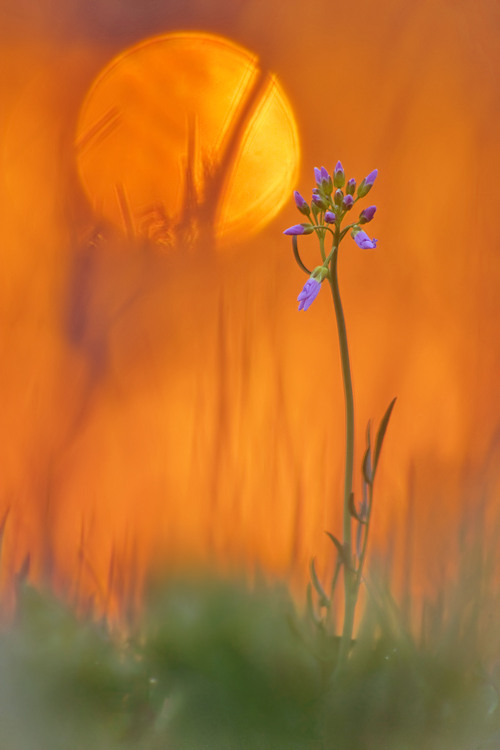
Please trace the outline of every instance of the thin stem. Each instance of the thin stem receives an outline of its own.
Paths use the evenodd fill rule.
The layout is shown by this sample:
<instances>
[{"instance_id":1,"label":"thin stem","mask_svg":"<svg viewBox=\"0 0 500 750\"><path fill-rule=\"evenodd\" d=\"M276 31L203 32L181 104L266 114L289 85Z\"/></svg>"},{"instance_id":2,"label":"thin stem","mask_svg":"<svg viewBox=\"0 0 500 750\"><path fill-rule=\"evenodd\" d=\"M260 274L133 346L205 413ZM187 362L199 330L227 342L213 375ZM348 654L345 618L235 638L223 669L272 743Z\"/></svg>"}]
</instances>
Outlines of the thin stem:
<instances>
[{"instance_id":1,"label":"thin stem","mask_svg":"<svg viewBox=\"0 0 500 750\"><path fill-rule=\"evenodd\" d=\"M298 242L296 236L292 236L292 246L295 259L299 266L303 271L309 275L312 273L303 263L300 257L298 250Z\"/></svg>"},{"instance_id":2,"label":"thin stem","mask_svg":"<svg viewBox=\"0 0 500 750\"><path fill-rule=\"evenodd\" d=\"M338 281L337 263L338 259L338 247L340 231L337 226L330 266L330 283L336 316L344 391L346 440L345 455L343 524L343 543L347 559L352 566L352 533L350 509L349 505L353 481L354 438L354 411L353 394L346 328ZM344 564L344 587L345 597L344 622L336 673L340 671L347 657L351 643L356 602L356 583L353 569Z\"/></svg>"},{"instance_id":3,"label":"thin stem","mask_svg":"<svg viewBox=\"0 0 500 750\"><path fill-rule=\"evenodd\" d=\"M369 531L373 498L373 485L371 482L368 486L368 509L365 520L363 544L356 574L356 592L358 592L361 583L363 570L366 556Z\"/></svg>"}]
</instances>

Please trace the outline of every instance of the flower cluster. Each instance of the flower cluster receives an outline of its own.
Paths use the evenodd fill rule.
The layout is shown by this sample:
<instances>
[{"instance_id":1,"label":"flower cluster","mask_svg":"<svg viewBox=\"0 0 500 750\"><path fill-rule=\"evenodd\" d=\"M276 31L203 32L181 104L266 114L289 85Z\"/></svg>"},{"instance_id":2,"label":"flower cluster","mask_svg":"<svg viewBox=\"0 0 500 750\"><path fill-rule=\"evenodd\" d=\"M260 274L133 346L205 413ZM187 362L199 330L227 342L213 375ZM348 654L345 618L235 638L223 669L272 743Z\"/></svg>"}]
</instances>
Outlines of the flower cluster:
<instances>
[{"instance_id":1,"label":"flower cluster","mask_svg":"<svg viewBox=\"0 0 500 750\"><path fill-rule=\"evenodd\" d=\"M342 163L338 161L332 176L325 167L313 169L316 183L312 191L312 197L309 205L298 191L294 192L295 203L299 211L308 218L307 222L294 225L285 230L283 234L294 236L316 233L320 241L323 264L315 269L299 295L299 310L307 310L318 294L323 280L328 276L328 267L333 253L349 229L358 247L365 249L372 249L376 247L377 239L371 239L361 226L373 220L377 206L370 206L362 210L356 221L343 228L341 226L344 218L353 208L356 202L367 195L374 184L378 171L374 170L357 185L355 179L346 180ZM333 246L332 251L327 258L324 251L324 241L327 231L333 235ZM296 239L293 245L296 251ZM300 261L301 268L305 268Z\"/></svg>"}]
</instances>

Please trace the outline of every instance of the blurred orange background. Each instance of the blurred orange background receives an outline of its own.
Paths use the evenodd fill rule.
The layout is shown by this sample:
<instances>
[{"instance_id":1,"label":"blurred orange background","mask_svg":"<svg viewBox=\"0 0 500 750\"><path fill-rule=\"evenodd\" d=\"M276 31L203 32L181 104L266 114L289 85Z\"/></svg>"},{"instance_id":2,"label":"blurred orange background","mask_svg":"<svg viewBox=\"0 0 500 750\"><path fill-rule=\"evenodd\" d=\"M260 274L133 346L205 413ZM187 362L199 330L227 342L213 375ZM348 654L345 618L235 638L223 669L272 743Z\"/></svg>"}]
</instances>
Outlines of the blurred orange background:
<instances>
[{"instance_id":1,"label":"blurred orange background","mask_svg":"<svg viewBox=\"0 0 500 750\"><path fill-rule=\"evenodd\" d=\"M323 529L340 533L344 423L342 391L332 302L325 288L309 312L298 314L296 297L305 280L281 231L299 220L290 191L296 186L308 199L313 183L312 167L343 162L348 177L361 178L377 167L380 175L366 203L379 206L369 232L380 240L376 251L362 251L347 237L340 256L340 276L349 333L356 405L357 467L361 461L366 421L379 421L392 396L398 397L383 452L374 508L373 550L391 566L397 586L409 586L416 596L456 570L458 528L485 512L490 535L499 516L494 506L498 485L500 257L495 220L500 190L498 5L493 0L357 3L289 2L285 13L277 0L203 3L101 2L91 10L84 1L33 4L25 0L13 10L2 4L0 34L2 67L0 137L0 323L1 327L0 518L5 518L1 572L4 602L12 601L16 577L29 560L29 579L47 583L79 607L119 616L140 602L146 572L161 568L169 572L198 566L285 578L299 591L307 579L308 560L315 554L322 575L332 568L332 553ZM216 35L246 51L264 79L272 73L296 120L301 162L274 185L263 160L252 165L250 193L241 188L237 229L226 242L214 236L214 212L201 214L195 227L170 239L163 213L152 215L153 233L123 232L85 191L77 168L78 123L83 102L98 74L119 54L149 37L188 30ZM313 238L303 238L304 260L314 266L317 249ZM258 129L262 152L277 138L272 126ZM92 167L105 186L110 165ZM151 154L148 159L160 176L163 162ZM267 200L252 207L261 184ZM172 153L186 167L189 153Z\"/></svg>"}]
</instances>

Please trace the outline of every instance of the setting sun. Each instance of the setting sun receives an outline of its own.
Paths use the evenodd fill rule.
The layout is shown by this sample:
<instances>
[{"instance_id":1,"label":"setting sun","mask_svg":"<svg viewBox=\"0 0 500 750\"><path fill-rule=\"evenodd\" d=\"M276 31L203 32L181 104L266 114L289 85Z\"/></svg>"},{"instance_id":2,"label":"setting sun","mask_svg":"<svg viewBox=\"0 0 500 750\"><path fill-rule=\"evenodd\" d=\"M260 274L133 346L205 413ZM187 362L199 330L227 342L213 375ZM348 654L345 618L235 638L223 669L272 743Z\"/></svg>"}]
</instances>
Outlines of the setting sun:
<instances>
[{"instance_id":1,"label":"setting sun","mask_svg":"<svg viewBox=\"0 0 500 750\"><path fill-rule=\"evenodd\" d=\"M230 41L202 33L177 33L148 40L120 54L98 76L85 100L79 121L76 144L80 176L94 210L121 228L129 238L146 236L168 246L178 236L191 241L196 235L196 226L203 225L205 230L226 241L256 232L279 212L297 178L299 155L297 128L290 105L276 78L261 69L258 58Z\"/></svg>"}]
</instances>

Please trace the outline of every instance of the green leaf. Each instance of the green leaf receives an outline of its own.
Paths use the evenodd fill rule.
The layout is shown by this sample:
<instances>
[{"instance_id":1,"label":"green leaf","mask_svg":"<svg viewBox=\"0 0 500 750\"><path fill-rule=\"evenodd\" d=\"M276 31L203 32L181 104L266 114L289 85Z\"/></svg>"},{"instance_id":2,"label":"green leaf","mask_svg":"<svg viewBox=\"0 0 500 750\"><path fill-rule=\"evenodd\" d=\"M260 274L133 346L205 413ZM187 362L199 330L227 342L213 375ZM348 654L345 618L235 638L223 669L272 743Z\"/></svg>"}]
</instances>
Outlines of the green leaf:
<instances>
[{"instance_id":1,"label":"green leaf","mask_svg":"<svg viewBox=\"0 0 500 750\"><path fill-rule=\"evenodd\" d=\"M396 401L396 396L389 405L381 421L376 437L373 461L372 482L375 476L376 471L381 450L386 431L393 408Z\"/></svg>"}]
</instances>

